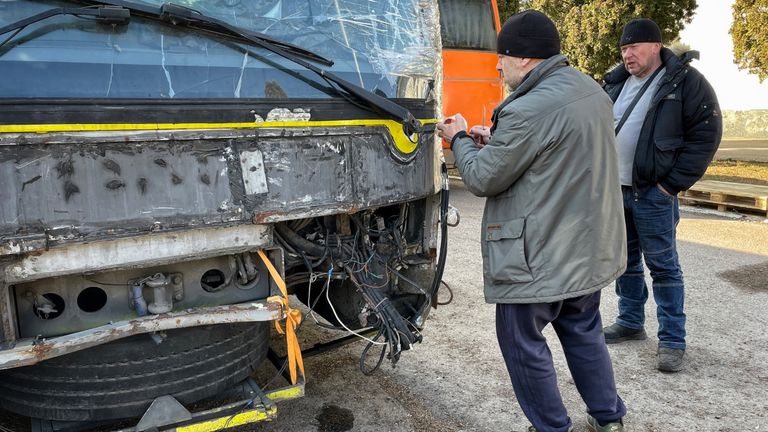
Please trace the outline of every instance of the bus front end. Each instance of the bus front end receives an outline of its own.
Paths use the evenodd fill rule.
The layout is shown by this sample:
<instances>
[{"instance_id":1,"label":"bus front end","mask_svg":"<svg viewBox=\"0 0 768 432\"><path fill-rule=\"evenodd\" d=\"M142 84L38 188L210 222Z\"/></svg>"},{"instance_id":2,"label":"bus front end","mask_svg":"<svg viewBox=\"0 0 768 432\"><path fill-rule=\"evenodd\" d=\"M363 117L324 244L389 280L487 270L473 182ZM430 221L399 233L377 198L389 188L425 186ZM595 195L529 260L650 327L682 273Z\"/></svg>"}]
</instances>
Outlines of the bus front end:
<instances>
[{"instance_id":1,"label":"bus front end","mask_svg":"<svg viewBox=\"0 0 768 432\"><path fill-rule=\"evenodd\" d=\"M88 422L141 417L158 398L169 396L185 405L216 395L245 380L267 357L275 321L289 327L308 314L329 331L367 339L361 356L373 356L368 373L385 359L394 362L422 337L421 331L439 284L444 257L447 187L434 130L439 100L440 45L437 3L417 0L311 0L124 2L12 0L0 3L0 165L0 369L0 408L22 415L56 422Z\"/></svg>"}]
</instances>

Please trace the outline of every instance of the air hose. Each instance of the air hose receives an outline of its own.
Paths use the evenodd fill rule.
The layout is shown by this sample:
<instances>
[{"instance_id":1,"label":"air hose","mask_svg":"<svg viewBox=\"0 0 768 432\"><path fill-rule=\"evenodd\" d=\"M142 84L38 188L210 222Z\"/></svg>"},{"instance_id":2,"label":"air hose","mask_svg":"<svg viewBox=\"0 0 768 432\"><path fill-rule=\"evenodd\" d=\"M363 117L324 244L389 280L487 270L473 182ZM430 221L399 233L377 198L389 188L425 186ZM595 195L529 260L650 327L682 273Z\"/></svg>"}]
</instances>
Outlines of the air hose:
<instances>
[{"instance_id":1,"label":"air hose","mask_svg":"<svg viewBox=\"0 0 768 432\"><path fill-rule=\"evenodd\" d=\"M436 302L437 293L440 287L446 263L448 240L447 234L448 230L447 217L449 206L449 183L447 169L444 161L441 166L441 172L443 180L443 186L441 192L440 215L440 234L441 236L434 278L433 280L425 303L420 310L417 316L422 317L434 298Z\"/></svg>"}]
</instances>

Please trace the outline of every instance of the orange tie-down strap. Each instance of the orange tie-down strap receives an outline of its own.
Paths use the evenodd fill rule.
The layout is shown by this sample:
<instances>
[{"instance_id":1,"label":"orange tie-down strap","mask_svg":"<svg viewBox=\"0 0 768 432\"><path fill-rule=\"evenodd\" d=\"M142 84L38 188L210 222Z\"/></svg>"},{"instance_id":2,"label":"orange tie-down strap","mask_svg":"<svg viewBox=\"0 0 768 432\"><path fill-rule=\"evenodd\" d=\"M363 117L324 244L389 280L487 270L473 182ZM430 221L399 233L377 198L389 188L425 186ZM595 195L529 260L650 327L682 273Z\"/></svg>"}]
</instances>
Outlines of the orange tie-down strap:
<instances>
[{"instance_id":1,"label":"orange tie-down strap","mask_svg":"<svg viewBox=\"0 0 768 432\"><path fill-rule=\"evenodd\" d=\"M302 318L301 310L290 308L287 287L282 277L263 251L258 249L258 253L283 295L282 297L275 296L268 299L279 301L286 312L286 322L284 331L279 321L275 319L275 326L278 333L286 335L287 353L289 364L289 370L292 384L296 384L297 380L297 366L303 379L305 377L303 361L301 353L301 349L296 334L296 330L301 322Z\"/></svg>"}]
</instances>

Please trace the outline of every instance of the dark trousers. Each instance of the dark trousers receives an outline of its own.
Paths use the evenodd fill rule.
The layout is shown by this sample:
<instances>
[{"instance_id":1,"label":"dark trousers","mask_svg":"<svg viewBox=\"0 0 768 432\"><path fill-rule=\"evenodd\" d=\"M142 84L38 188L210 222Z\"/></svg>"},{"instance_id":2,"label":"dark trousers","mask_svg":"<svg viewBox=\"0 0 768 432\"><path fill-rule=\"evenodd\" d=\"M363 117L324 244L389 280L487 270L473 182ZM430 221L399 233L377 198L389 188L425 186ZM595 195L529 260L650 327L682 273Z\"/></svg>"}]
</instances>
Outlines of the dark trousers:
<instances>
[{"instance_id":1,"label":"dark trousers","mask_svg":"<svg viewBox=\"0 0 768 432\"><path fill-rule=\"evenodd\" d=\"M572 423L561 400L551 354L542 331L547 324L551 323L562 345L572 377L579 392L587 407L587 412L602 424L619 420L625 415L626 409L616 390L612 366L602 332L602 323L599 310L600 296L599 292L558 302L541 304L497 304L496 315L497 338L519 403L526 416L538 432L567 432Z\"/></svg>"}]
</instances>

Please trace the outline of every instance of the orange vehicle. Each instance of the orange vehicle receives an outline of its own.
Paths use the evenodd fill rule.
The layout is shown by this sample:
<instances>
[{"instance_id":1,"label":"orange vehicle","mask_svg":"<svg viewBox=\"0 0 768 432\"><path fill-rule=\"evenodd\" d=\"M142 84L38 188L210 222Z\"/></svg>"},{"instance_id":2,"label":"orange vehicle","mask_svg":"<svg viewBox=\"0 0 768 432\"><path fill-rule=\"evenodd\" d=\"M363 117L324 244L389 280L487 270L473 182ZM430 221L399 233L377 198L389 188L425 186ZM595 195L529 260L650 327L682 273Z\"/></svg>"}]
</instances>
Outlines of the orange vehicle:
<instances>
[{"instance_id":1,"label":"orange vehicle","mask_svg":"<svg viewBox=\"0 0 768 432\"><path fill-rule=\"evenodd\" d=\"M482 124L489 127L493 110L503 98L503 82L497 69L496 36L500 28L500 20L496 0L439 0L442 45L443 73L443 115L449 116L459 112L466 118L469 126ZM448 149L448 143L443 142L443 147Z\"/></svg>"}]
</instances>

